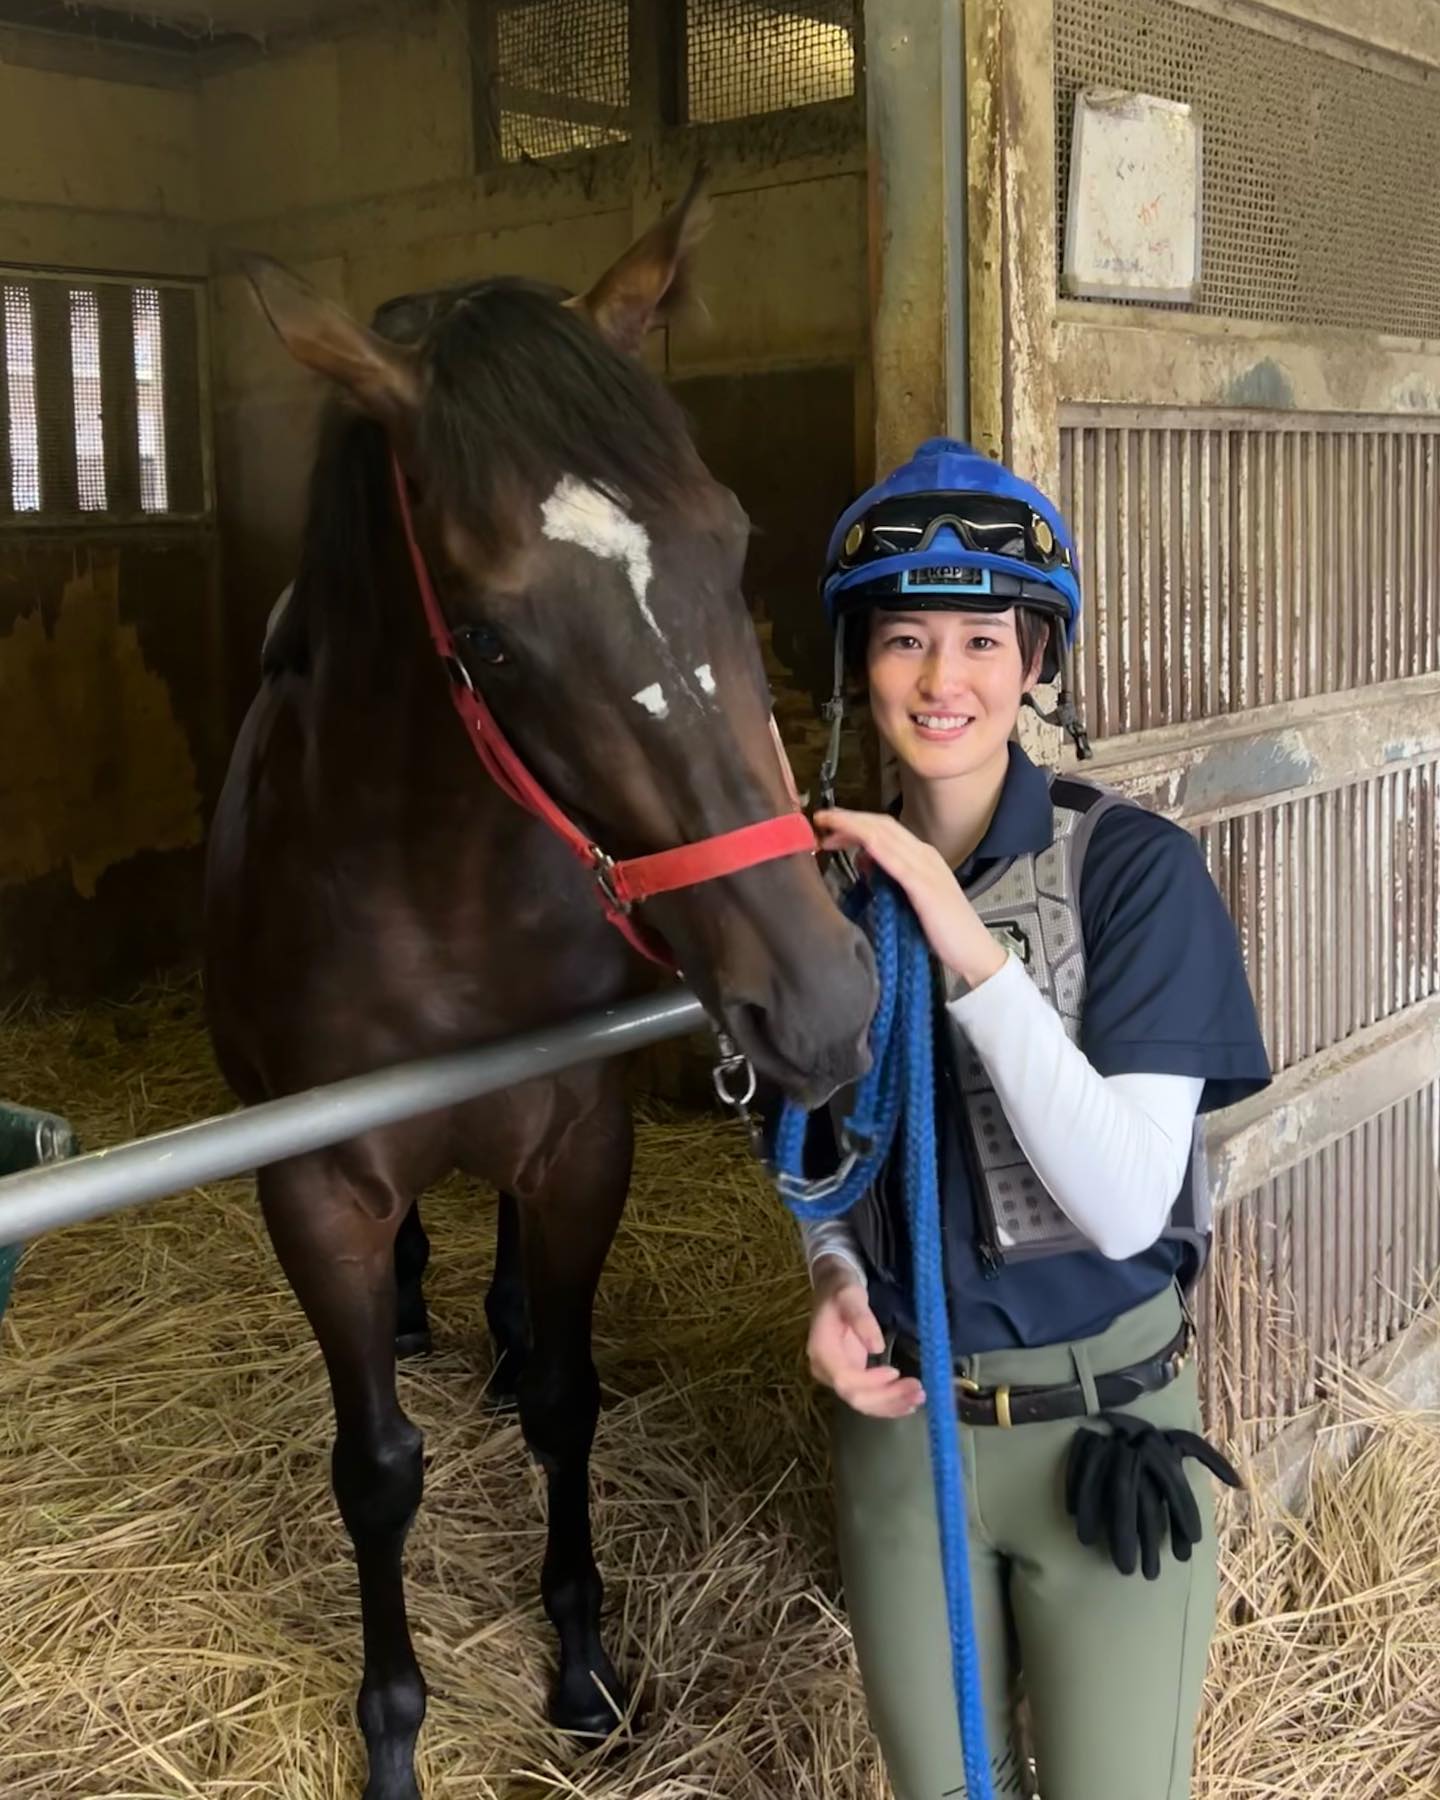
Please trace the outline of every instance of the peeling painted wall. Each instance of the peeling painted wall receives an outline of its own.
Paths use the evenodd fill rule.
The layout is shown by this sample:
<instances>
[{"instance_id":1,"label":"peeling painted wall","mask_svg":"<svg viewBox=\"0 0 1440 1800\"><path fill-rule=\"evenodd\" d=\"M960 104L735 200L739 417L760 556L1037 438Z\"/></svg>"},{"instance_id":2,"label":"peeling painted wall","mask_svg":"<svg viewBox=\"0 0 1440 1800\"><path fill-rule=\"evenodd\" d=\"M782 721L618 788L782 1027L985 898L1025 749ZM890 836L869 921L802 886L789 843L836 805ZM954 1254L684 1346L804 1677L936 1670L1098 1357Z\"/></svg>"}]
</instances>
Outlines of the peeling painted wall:
<instances>
[{"instance_id":1,"label":"peeling painted wall","mask_svg":"<svg viewBox=\"0 0 1440 1800\"><path fill-rule=\"evenodd\" d=\"M183 958L196 944L198 876L204 817L217 778L219 741L213 605L213 550L208 532L134 534L126 541L11 534L0 537L0 994L37 984L71 996L124 987L155 967Z\"/></svg>"}]
</instances>

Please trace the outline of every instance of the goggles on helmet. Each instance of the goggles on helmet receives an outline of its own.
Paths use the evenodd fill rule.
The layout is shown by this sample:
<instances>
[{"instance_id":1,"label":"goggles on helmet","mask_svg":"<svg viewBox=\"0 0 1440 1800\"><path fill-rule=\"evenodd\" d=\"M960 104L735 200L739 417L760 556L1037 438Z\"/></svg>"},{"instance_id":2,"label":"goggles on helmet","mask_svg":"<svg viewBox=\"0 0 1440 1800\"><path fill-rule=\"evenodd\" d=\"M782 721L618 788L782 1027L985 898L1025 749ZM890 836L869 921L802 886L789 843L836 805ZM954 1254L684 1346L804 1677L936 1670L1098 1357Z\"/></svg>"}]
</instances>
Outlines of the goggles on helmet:
<instances>
[{"instance_id":1,"label":"goggles on helmet","mask_svg":"<svg viewBox=\"0 0 1440 1800\"><path fill-rule=\"evenodd\" d=\"M909 495L880 501L851 526L841 546L837 568L851 572L881 559L929 551L947 527L962 549L1023 563L1043 572L1070 566L1069 551L1060 543L1048 522L1023 502L991 495L942 493Z\"/></svg>"}]
</instances>

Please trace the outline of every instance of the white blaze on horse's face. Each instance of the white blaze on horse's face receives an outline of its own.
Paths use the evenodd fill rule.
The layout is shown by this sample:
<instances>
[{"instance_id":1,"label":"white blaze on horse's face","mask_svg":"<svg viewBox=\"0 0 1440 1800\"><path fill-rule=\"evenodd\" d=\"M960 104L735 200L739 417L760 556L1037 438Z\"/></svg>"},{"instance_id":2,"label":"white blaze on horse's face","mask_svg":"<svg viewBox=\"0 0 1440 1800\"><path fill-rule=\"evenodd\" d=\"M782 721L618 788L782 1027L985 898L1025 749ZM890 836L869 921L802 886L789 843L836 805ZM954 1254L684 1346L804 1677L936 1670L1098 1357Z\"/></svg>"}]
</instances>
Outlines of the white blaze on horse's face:
<instances>
[{"instance_id":1,"label":"white blaze on horse's face","mask_svg":"<svg viewBox=\"0 0 1440 1800\"><path fill-rule=\"evenodd\" d=\"M653 717L662 721L668 716L669 708L662 688L659 683L654 683L633 695L632 699Z\"/></svg>"},{"instance_id":2,"label":"white blaze on horse's face","mask_svg":"<svg viewBox=\"0 0 1440 1800\"><path fill-rule=\"evenodd\" d=\"M612 496L569 475L563 477L542 506L542 533L548 540L573 544L599 558L622 562L641 614L652 631L664 641L647 596L653 573L648 532Z\"/></svg>"}]
</instances>

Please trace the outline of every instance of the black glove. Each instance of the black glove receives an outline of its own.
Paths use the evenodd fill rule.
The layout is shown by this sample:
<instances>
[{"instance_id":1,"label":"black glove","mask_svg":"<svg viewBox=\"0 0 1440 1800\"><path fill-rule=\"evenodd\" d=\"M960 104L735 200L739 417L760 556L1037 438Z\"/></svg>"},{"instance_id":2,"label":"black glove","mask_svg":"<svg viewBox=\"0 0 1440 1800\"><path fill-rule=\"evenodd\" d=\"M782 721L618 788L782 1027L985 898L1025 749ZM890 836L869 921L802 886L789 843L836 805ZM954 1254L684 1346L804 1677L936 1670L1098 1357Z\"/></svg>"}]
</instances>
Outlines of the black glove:
<instances>
[{"instance_id":1,"label":"black glove","mask_svg":"<svg viewBox=\"0 0 1440 1800\"><path fill-rule=\"evenodd\" d=\"M1138 1563L1148 1581L1159 1578L1160 1554L1167 1527L1175 1559L1186 1562L1203 1535L1199 1510L1182 1463L1187 1456L1202 1462L1216 1477L1234 1489L1242 1486L1241 1478L1225 1458L1197 1434L1183 1430L1161 1430L1132 1415L1112 1410L1099 1416L1110 1429L1108 1434L1082 1427L1076 1431L1068 1454L1065 1499L1082 1545L1097 1545L1107 1536L1111 1557L1121 1574L1133 1575Z\"/></svg>"}]
</instances>

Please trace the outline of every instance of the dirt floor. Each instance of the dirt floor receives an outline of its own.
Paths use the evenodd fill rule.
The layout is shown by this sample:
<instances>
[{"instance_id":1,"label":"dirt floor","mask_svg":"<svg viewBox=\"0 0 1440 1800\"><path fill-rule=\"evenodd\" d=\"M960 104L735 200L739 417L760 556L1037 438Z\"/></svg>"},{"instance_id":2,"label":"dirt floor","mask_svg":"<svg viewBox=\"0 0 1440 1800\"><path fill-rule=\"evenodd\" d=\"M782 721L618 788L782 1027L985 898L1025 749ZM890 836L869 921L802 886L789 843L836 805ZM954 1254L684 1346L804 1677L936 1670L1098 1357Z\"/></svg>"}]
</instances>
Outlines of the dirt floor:
<instances>
[{"instance_id":1,"label":"dirt floor","mask_svg":"<svg viewBox=\"0 0 1440 1800\"><path fill-rule=\"evenodd\" d=\"M537 1596L543 1496L513 1420L485 1406L488 1353L481 1308L494 1234L490 1196L454 1183L428 1203L437 1354L403 1373L403 1401L427 1435L427 1496L407 1554L412 1621L432 1693L420 1764L428 1800L582 1796L586 1800L882 1799L834 1576L820 1420L800 1363L805 1297L789 1225L737 1135L713 1119L653 1115L643 1127L633 1202L602 1291L596 1348L606 1400L595 1457L597 1549L609 1586L610 1645L643 1694L644 1719L631 1741L581 1758L541 1722L550 1639ZM359 1792L361 1762L352 1713L360 1640L352 1562L327 1489L329 1406L320 1360L269 1252L246 1183L231 1183L47 1238L25 1256L0 1351L0 1794L7 1800L334 1799ZM1376 1429L1357 1464L1325 1482L1306 1526L1251 1533L1229 1551L1197 1800L1391 1800L1440 1794L1440 1418L1403 1413L1362 1393ZM89 1148L223 1109L191 987L79 1013L19 1012L0 1022L0 1094L68 1113Z\"/></svg>"}]
</instances>

